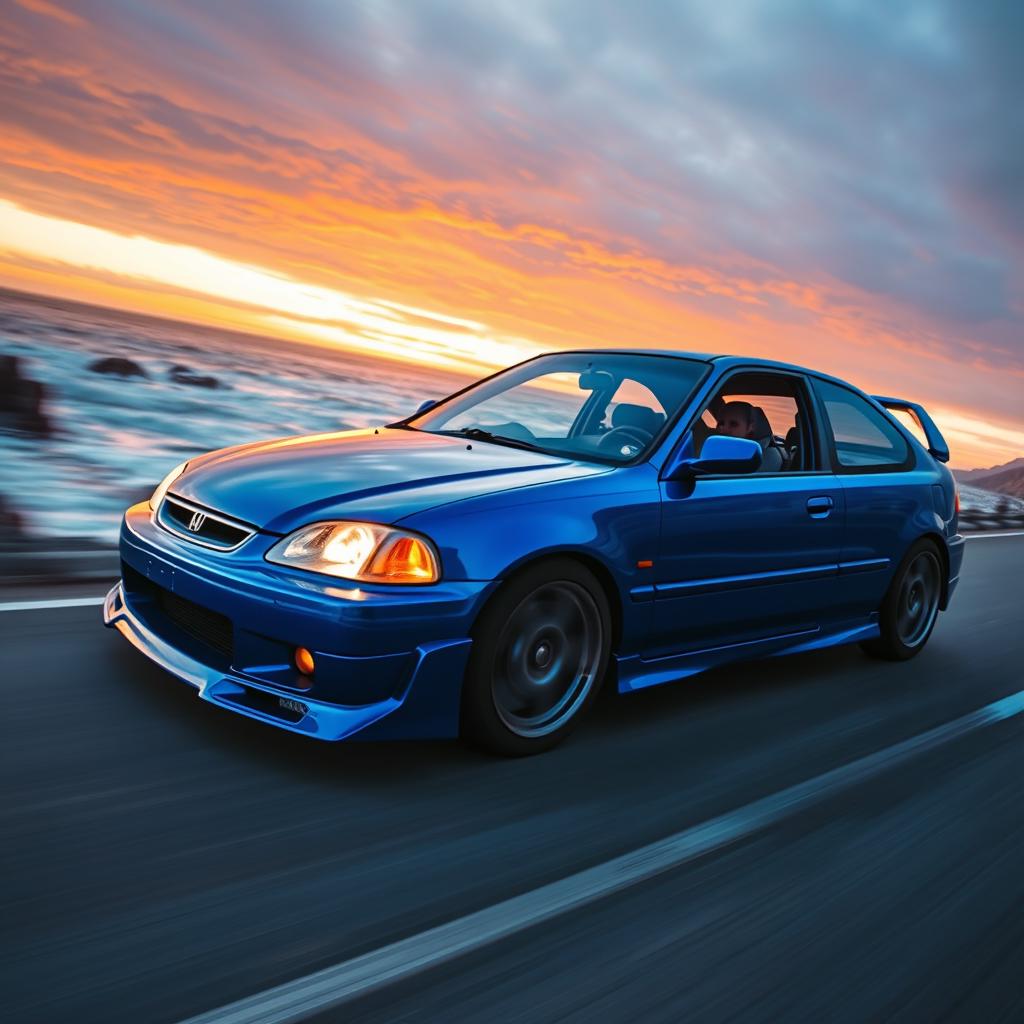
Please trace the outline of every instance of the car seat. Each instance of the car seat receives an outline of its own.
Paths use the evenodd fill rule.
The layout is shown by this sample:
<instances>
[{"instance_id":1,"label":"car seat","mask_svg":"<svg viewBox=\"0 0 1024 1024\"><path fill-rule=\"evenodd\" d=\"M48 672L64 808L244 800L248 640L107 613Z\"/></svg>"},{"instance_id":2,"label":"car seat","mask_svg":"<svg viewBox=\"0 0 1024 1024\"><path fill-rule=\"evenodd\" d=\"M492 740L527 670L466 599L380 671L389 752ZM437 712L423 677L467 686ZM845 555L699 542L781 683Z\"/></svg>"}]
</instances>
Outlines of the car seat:
<instances>
[{"instance_id":1,"label":"car seat","mask_svg":"<svg viewBox=\"0 0 1024 1024\"><path fill-rule=\"evenodd\" d=\"M767 417L762 408L757 406L752 406L751 413L751 425L750 436L759 443L762 449L762 461L759 472L780 472L786 467L788 453L784 452L782 439L775 436Z\"/></svg>"},{"instance_id":2,"label":"car seat","mask_svg":"<svg viewBox=\"0 0 1024 1024\"><path fill-rule=\"evenodd\" d=\"M802 423L801 414L799 410L795 415L795 425L787 431L784 444L788 455L787 468L791 470L798 471L803 469L803 451L801 446L802 436Z\"/></svg>"}]
</instances>

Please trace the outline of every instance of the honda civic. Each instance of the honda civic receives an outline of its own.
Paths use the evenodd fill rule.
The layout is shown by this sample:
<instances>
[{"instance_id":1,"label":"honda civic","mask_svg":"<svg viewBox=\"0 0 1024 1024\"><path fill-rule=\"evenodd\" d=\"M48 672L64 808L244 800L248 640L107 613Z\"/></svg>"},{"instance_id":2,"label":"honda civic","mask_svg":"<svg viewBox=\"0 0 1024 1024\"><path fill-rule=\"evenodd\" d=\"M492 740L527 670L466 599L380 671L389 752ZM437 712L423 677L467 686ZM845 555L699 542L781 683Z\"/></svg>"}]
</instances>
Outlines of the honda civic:
<instances>
[{"instance_id":1,"label":"honda civic","mask_svg":"<svg viewBox=\"0 0 1024 1024\"><path fill-rule=\"evenodd\" d=\"M388 426L245 444L198 456L172 470L147 501L127 509L120 534L122 575L105 600L104 622L208 702L281 728L326 740L461 736L501 755L527 755L558 744L582 719L603 686L625 693L673 681L727 663L857 642L869 655L904 661L922 650L957 584L964 548L947 445L925 409L912 401L873 396L817 371L760 359L675 352L603 349L542 355L497 373Z\"/></svg>"}]
</instances>

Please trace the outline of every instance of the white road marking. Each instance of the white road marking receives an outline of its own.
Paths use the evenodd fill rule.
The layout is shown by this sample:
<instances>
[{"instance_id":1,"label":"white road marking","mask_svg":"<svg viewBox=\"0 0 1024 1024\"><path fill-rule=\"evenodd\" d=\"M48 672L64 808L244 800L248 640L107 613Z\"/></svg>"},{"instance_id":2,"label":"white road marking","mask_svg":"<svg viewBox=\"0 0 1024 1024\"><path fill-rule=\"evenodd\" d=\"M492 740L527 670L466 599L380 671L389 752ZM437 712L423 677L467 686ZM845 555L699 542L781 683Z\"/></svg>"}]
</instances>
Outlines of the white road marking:
<instances>
[{"instance_id":1,"label":"white road marking","mask_svg":"<svg viewBox=\"0 0 1024 1024\"><path fill-rule=\"evenodd\" d=\"M1024 530L1019 531L1005 532L970 532L963 535L967 539L996 539L1006 537L1011 537L1024 536Z\"/></svg>"},{"instance_id":2,"label":"white road marking","mask_svg":"<svg viewBox=\"0 0 1024 1024\"><path fill-rule=\"evenodd\" d=\"M950 722L676 834L560 880L389 945L189 1019L185 1024L285 1024L305 1019L499 941L521 931L645 881L733 843L937 747L983 727L1024 713L1024 692L1020 691Z\"/></svg>"},{"instance_id":3,"label":"white road marking","mask_svg":"<svg viewBox=\"0 0 1024 1024\"><path fill-rule=\"evenodd\" d=\"M92 596L88 597L4 602L0 602L0 612L9 611L24 611L44 609L74 608L78 607L101 606L105 600L105 596Z\"/></svg>"}]
</instances>

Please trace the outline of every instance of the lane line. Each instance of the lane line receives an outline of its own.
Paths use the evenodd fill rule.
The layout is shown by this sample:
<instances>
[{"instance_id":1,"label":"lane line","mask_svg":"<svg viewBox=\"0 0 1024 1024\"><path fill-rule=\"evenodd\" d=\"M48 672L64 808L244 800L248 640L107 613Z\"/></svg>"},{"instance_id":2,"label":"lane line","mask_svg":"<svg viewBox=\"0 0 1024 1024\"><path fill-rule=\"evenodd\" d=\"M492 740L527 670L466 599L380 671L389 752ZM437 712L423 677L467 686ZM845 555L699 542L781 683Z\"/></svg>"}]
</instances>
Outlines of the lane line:
<instances>
[{"instance_id":1,"label":"lane line","mask_svg":"<svg viewBox=\"0 0 1024 1024\"><path fill-rule=\"evenodd\" d=\"M996 539L1008 537L1013 537L1024 536L1024 530L1008 532L995 532L991 533L985 532L970 532L962 535L967 539Z\"/></svg>"},{"instance_id":2,"label":"lane line","mask_svg":"<svg viewBox=\"0 0 1024 1024\"><path fill-rule=\"evenodd\" d=\"M89 597L22 601L4 602L0 603L0 612L11 611L25 611L42 609L69 608L95 606L104 604L105 596L91 596Z\"/></svg>"},{"instance_id":3,"label":"lane line","mask_svg":"<svg viewBox=\"0 0 1024 1024\"><path fill-rule=\"evenodd\" d=\"M1024 714L1023 689L943 725L596 866L386 946L189 1019L182 1024L283 1024L303 1020L425 971L645 881L709 853L720 850L771 825L922 754L983 727Z\"/></svg>"}]
</instances>

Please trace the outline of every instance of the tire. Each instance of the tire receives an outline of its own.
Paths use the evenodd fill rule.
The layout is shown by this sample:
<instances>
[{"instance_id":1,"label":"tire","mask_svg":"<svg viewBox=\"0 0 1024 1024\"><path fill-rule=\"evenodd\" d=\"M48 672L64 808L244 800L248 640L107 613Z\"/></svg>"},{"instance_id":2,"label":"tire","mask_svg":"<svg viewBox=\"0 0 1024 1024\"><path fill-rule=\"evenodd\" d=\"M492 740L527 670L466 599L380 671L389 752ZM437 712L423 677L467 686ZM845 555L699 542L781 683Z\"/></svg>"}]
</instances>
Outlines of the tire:
<instances>
[{"instance_id":1,"label":"tire","mask_svg":"<svg viewBox=\"0 0 1024 1024\"><path fill-rule=\"evenodd\" d=\"M527 756L553 748L570 733L595 700L608 666L612 622L606 596L592 573L573 559L558 558L533 565L504 584L482 613L474 629L474 641L463 685L461 726L463 738L478 747L504 756Z\"/></svg>"},{"instance_id":2,"label":"tire","mask_svg":"<svg viewBox=\"0 0 1024 1024\"><path fill-rule=\"evenodd\" d=\"M942 560L935 544L929 540L920 540L913 544L901 562L880 607L879 616L880 637L862 642L860 646L869 656L895 661L907 660L920 652L928 641L937 619L942 589Z\"/></svg>"}]
</instances>

